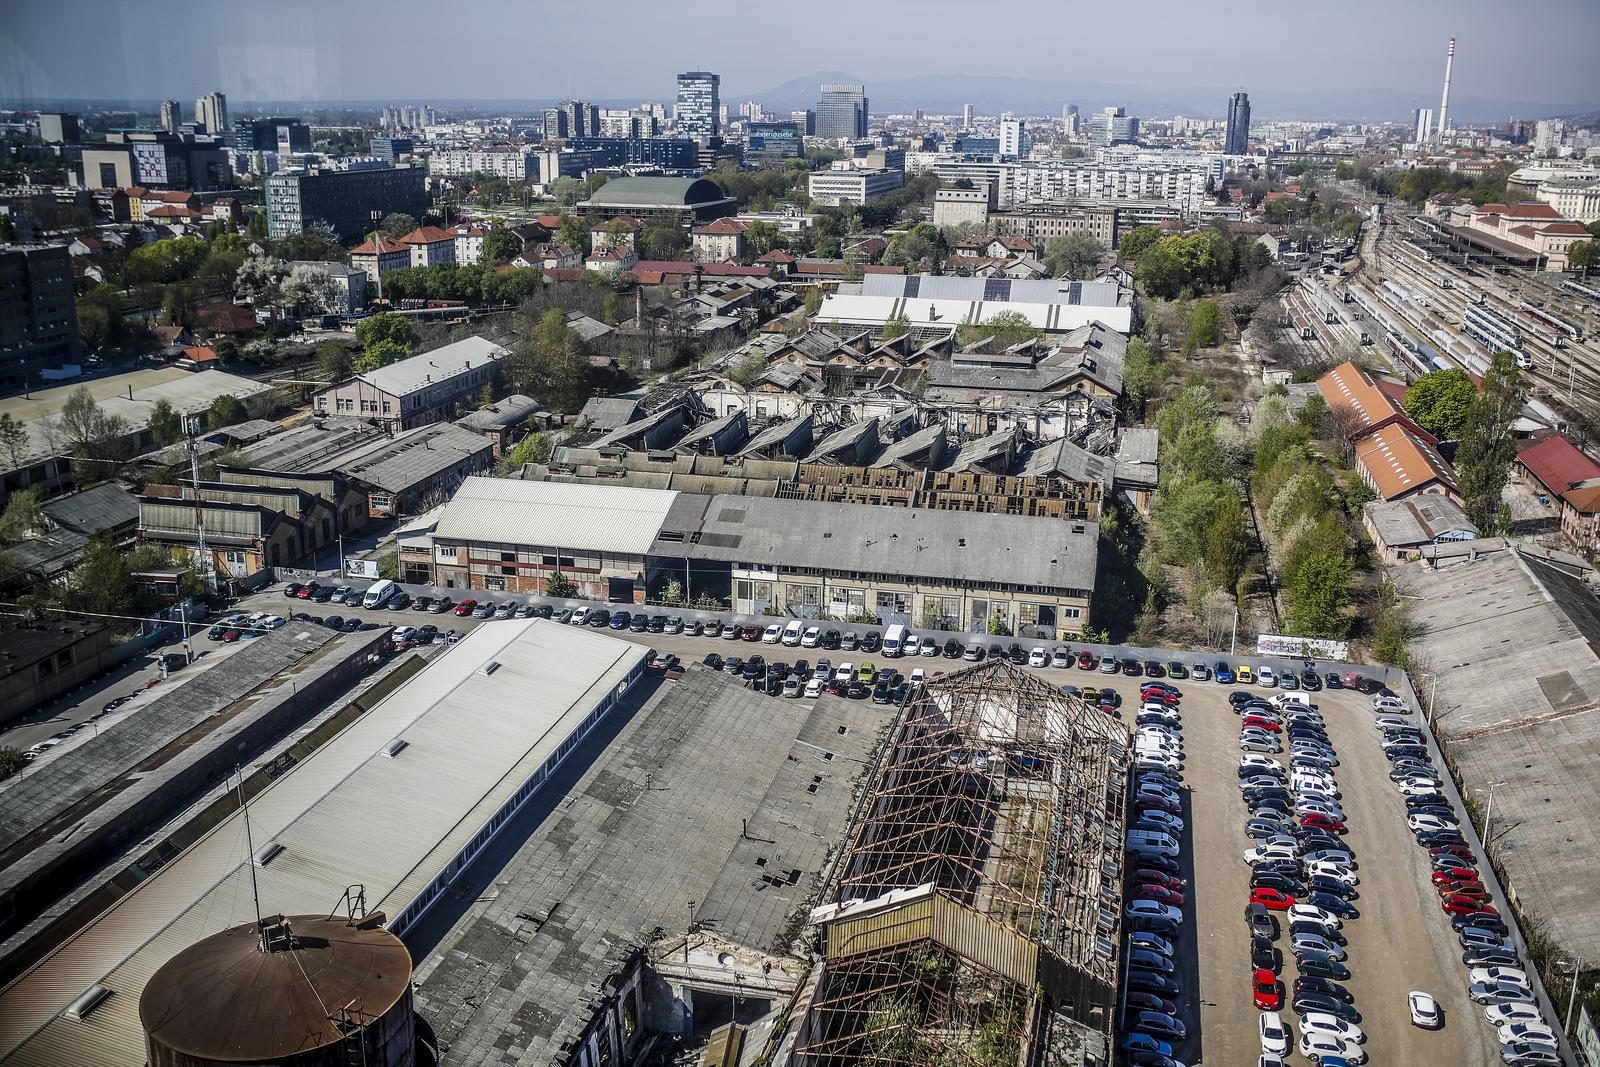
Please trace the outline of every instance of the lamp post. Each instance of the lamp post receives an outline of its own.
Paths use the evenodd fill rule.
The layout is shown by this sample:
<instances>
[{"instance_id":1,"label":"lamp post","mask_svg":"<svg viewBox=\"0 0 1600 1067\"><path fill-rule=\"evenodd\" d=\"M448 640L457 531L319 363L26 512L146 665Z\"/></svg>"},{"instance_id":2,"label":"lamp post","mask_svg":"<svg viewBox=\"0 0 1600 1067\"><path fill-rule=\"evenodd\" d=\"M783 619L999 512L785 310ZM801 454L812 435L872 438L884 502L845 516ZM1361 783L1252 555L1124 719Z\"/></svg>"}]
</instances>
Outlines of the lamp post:
<instances>
[{"instance_id":1,"label":"lamp post","mask_svg":"<svg viewBox=\"0 0 1600 1067\"><path fill-rule=\"evenodd\" d=\"M1571 984L1569 990L1569 1001L1565 1017L1563 1031L1570 1034L1575 1003L1576 992L1581 978L1583 958L1579 956L1574 959L1558 958L1554 963L1560 968L1570 968L1571 976Z\"/></svg>"},{"instance_id":2,"label":"lamp post","mask_svg":"<svg viewBox=\"0 0 1600 1067\"><path fill-rule=\"evenodd\" d=\"M1483 842L1486 852L1490 842L1491 823L1495 789L1506 784L1506 780L1488 783L1488 796L1483 825Z\"/></svg>"}]
</instances>

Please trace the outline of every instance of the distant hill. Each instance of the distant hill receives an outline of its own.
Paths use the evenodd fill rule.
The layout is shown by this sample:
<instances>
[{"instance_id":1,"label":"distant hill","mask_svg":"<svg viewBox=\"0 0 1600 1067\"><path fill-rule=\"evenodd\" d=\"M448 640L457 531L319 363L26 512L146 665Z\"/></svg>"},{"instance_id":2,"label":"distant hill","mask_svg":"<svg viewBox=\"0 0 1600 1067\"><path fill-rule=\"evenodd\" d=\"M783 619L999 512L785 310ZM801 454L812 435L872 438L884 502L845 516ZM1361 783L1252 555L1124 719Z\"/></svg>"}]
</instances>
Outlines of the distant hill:
<instances>
[{"instance_id":1,"label":"distant hill","mask_svg":"<svg viewBox=\"0 0 1600 1067\"><path fill-rule=\"evenodd\" d=\"M1250 94L1253 116L1264 119L1320 119L1350 121L1408 121L1414 106L1437 106L1437 99L1423 100L1408 92L1379 88L1356 88L1337 90L1282 90L1253 86L1164 88L1094 82L1055 81L965 74L937 74L878 81L840 72L817 72L759 92L723 92L723 101L753 99L772 112L815 106L822 82L862 82L874 113L903 112L919 107L928 112L955 114L968 102L981 114L997 114L1004 109L1023 114L1059 115L1064 104L1076 103L1084 114L1118 104L1134 115L1225 117L1227 96L1241 87ZM1458 97L1451 100L1451 112L1459 121L1476 123L1580 114L1600 107L1600 96L1586 101L1555 102Z\"/></svg>"}]
</instances>

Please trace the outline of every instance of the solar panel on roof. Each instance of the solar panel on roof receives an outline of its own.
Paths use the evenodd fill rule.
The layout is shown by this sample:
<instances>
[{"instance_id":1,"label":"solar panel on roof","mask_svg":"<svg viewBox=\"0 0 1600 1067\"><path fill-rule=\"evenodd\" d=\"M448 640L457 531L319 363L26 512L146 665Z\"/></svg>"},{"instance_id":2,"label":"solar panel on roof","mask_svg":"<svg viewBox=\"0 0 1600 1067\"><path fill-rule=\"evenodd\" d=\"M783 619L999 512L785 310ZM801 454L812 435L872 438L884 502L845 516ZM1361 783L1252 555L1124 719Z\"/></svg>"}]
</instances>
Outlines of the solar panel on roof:
<instances>
[{"instance_id":1,"label":"solar panel on roof","mask_svg":"<svg viewBox=\"0 0 1600 1067\"><path fill-rule=\"evenodd\" d=\"M985 280L983 297L983 301L1008 301L1011 293L1011 279L1007 278L994 277Z\"/></svg>"},{"instance_id":2,"label":"solar panel on roof","mask_svg":"<svg viewBox=\"0 0 1600 1067\"><path fill-rule=\"evenodd\" d=\"M917 275L913 275L905 278L904 295L908 298L915 298L919 295L921 276Z\"/></svg>"}]
</instances>

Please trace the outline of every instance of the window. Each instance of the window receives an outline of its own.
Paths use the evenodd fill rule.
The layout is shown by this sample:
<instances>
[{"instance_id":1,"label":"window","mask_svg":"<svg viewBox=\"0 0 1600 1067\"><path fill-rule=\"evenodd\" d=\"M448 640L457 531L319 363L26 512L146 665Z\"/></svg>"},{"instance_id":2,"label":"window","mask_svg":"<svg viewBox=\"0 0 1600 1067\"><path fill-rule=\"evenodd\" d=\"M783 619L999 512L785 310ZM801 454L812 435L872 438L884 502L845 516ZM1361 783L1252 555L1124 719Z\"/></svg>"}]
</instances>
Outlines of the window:
<instances>
[{"instance_id":1,"label":"window","mask_svg":"<svg viewBox=\"0 0 1600 1067\"><path fill-rule=\"evenodd\" d=\"M66 667L72 663L72 653L71 649L61 651L56 655L56 667Z\"/></svg>"}]
</instances>

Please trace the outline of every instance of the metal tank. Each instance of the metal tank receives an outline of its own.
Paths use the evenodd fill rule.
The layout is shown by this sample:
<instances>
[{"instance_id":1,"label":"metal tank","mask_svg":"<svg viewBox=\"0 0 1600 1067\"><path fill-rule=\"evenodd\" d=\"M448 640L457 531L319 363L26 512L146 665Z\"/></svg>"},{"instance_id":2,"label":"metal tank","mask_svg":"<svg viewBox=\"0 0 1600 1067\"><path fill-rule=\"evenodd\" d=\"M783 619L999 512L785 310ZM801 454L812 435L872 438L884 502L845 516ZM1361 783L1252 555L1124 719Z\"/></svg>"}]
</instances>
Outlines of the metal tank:
<instances>
[{"instance_id":1,"label":"metal tank","mask_svg":"<svg viewBox=\"0 0 1600 1067\"><path fill-rule=\"evenodd\" d=\"M381 912L362 919L342 916L277 916L224 930L189 947L164 965L146 984L139 1005L150 1067L186 1067L267 1062L284 1067L345 1067L352 1063L381 1067L414 1067L415 1031L411 990L412 962L405 944L383 927Z\"/></svg>"}]
</instances>

